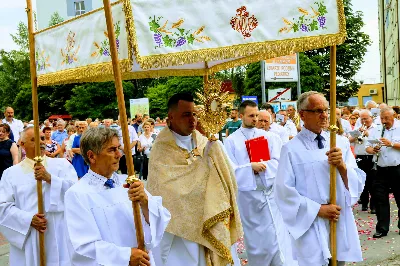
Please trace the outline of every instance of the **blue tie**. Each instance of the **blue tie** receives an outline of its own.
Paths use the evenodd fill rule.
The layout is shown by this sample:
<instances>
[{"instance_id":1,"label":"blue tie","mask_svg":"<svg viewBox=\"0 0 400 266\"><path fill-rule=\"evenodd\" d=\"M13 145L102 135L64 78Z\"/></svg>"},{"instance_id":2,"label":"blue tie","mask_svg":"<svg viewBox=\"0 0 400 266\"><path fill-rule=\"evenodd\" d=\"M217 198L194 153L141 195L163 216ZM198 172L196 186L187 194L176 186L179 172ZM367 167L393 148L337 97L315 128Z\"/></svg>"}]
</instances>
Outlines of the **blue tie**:
<instances>
[{"instance_id":1,"label":"blue tie","mask_svg":"<svg viewBox=\"0 0 400 266\"><path fill-rule=\"evenodd\" d=\"M315 139L318 141L318 147L319 149L323 149L324 147L324 145L322 141L323 137L319 134L318 134Z\"/></svg>"},{"instance_id":2,"label":"blue tie","mask_svg":"<svg viewBox=\"0 0 400 266\"><path fill-rule=\"evenodd\" d=\"M111 189L112 188L114 188L114 180L110 179L106 179L108 180L104 183L104 187L105 186Z\"/></svg>"}]
</instances>

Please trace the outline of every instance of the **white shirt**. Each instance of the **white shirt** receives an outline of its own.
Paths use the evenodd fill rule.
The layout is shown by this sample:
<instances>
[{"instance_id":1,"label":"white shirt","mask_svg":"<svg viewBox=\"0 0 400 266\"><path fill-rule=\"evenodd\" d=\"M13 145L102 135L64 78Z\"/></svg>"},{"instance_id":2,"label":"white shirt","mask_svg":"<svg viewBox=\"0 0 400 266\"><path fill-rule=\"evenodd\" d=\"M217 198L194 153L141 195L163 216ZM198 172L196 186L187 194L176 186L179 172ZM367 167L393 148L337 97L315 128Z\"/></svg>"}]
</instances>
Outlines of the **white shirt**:
<instances>
[{"instance_id":1,"label":"white shirt","mask_svg":"<svg viewBox=\"0 0 400 266\"><path fill-rule=\"evenodd\" d=\"M381 121L380 116L378 116L373 119L373 123L378 126L382 125ZM356 128L360 128L362 125L361 118L359 117L356 122L355 127Z\"/></svg>"},{"instance_id":2,"label":"white shirt","mask_svg":"<svg viewBox=\"0 0 400 266\"><path fill-rule=\"evenodd\" d=\"M326 131L321 133L324 148L319 150L316 134L303 127L300 133L282 148L275 185L275 200L281 212L284 222L292 237L293 254L298 261L300 266L321 265L326 265L331 256L329 248L329 221L318 216L321 205L329 203L330 179L329 166L326 153L329 149L329 135ZM348 184L349 190L345 188L341 175L337 172L337 204L342 208L337 227L337 260L342 261L348 261L353 262L362 261L362 255L358 233L351 207L356 203L362 191L365 180L365 173L359 169L350 148L348 139L342 136L337 136L337 147L341 148L343 156L347 169Z\"/></svg>"},{"instance_id":3,"label":"white shirt","mask_svg":"<svg viewBox=\"0 0 400 266\"><path fill-rule=\"evenodd\" d=\"M279 138L279 136L274 133L265 131L265 130L254 128L250 129L241 127L227 138L224 143L227 153L233 164L233 168L234 168L239 191L249 191L258 189L257 188L256 176L260 178L265 188L269 189L274 184L282 143ZM261 162L266 165L266 170L256 175L253 171L245 143L246 140L252 139L263 135L267 140L270 154L270 161Z\"/></svg>"},{"instance_id":4,"label":"white shirt","mask_svg":"<svg viewBox=\"0 0 400 266\"><path fill-rule=\"evenodd\" d=\"M77 183L68 190L65 197L65 218L67 231L68 245L68 249L70 253L71 261L74 266L98 266L102 265L123 266L129 265L131 249L138 246L137 241L133 214L132 203L128 197L127 189L122 187L122 185L127 176L115 174L110 178L115 181L112 189L104 186L107 178L89 170L87 174ZM162 201L161 197L153 196L146 191L148 198L149 220L150 224L147 224L142 214L142 223L144 234L144 240L146 248L149 252L151 266L156 266L151 249L159 244L170 219L170 212L162 206Z\"/></svg>"},{"instance_id":5,"label":"white shirt","mask_svg":"<svg viewBox=\"0 0 400 266\"><path fill-rule=\"evenodd\" d=\"M8 122L5 118L1 121L9 125L14 136L14 140L17 144L20 137L20 133L24 130L24 126L21 120L19 120L14 118L13 117L12 122Z\"/></svg>"},{"instance_id":6,"label":"white shirt","mask_svg":"<svg viewBox=\"0 0 400 266\"><path fill-rule=\"evenodd\" d=\"M341 119L341 124L343 129L346 134L347 134L351 131L352 131L351 125L349 121L342 118Z\"/></svg>"},{"instance_id":7,"label":"white shirt","mask_svg":"<svg viewBox=\"0 0 400 266\"><path fill-rule=\"evenodd\" d=\"M135 141L139 140L138 136L134 127L130 125L128 125L128 129L129 133L130 143L131 143ZM120 144L121 146L120 148L122 156L123 155L125 155L124 150L124 144L122 134L122 130L120 127L116 130L118 130ZM136 153L135 148L134 146L132 149L132 154L134 154Z\"/></svg>"},{"instance_id":8,"label":"white shirt","mask_svg":"<svg viewBox=\"0 0 400 266\"><path fill-rule=\"evenodd\" d=\"M39 250L38 231L31 226L31 222L34 215L38 212L37 189L37 182L34 177L34 161L27 158L20 163L9 168L4 171L0 184L0 231L10 243L10 266L39 266ZM78 179L76 172L72 165L66 159L60 158L50 158L46 157L42 163L46 169L51 175L51 185L43 181L43 192L44 206L47 222L47 229L45 233L46 263L50 266L71 266L71 261L67 249L67 241L65 235L64 208L65 210L64 196L66 192Z\"/></svg>"},{"instance_id":9,"label":"white shirt","mask_svg":"<svg viewBox=\"0 0 400 266\"><path fill-rule=\"evenodd\" d=\"M380 154L377 165L381 167L396 166L400 165L400 150L391 147L381 146ZM395 123L390 129L385 129L383 137L387 139L393 143L400 143L400 125ZM374 139L372 140L380 139L382 135L382 126L377 126L371 130L369 139ZM366 147L373 147L373 145L367 142ZM376 156L375 154L373 160L376 161Z\"/></svg>"},{"instance_id":10,"label":"white shirt","mask_svg":"<svg viewBox=\"0 0 400 266\"><path fill-rule=\"evenodd\" d=\"M144 153L149 159L150 155L151 149L153 145L154 140L151 135L147 138L144 133L140 135L138 139L142 148L145 147L147 148L144 151Z\"/></svg>"},{"instance_id":11,"label":"white shirt","mask_svg":"<svg viewBox=\"0 0 400 266\"><path fill-rule=\"evenodd\" d=\"M364 136L361 144L358 143L358 141L357 137L354 143L355 147L355 151L354 149L356 155L371 155L372 157L372 154L367 153L366 150L366 146L368 143L368 141L369 137ZM372 129L377 127L373 122L370 127L367 129L369 134L370 137L371 135Z\"/></svg>"},{"instance_id":12,"label":"white shirt","mask_svg":"<svg viewBox=\"0 0 400 266\"><path fill-rule=\"evenodd\" d=\"M271 123L270 127L269 132L275 133L276 134L281 138L282 144L286 144L289 140L289 135L286 129L277 123Z\"/></svg>"},{"instance_id":13,"label":"white shirt","mask_svg":"<svg viewBox=\"0 0 400 266\"><path fill-rule=\"evenodd\" d=\"M297 135L297 129L295 125L291 120L287 120L284 126L283 126L287 131L289 135L289 137L293 137Z\"/></svg>"}]
</instances>

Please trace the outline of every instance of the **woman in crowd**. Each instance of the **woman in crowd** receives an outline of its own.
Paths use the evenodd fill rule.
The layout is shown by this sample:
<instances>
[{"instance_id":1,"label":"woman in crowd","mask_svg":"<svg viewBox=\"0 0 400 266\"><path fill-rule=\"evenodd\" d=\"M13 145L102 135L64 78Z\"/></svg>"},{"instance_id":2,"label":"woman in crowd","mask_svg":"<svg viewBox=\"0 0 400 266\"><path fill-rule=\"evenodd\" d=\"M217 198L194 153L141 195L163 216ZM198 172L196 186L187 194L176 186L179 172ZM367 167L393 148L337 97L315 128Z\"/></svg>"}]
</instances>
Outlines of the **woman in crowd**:
<instances>
[{"instance_id":1,"label":"woman in crowd","mask_svg":"<svg viewBox=\"0 0 400 266\"><path fill-rule=\"evenodd\" d=\"M42 131L44 133L46 148L46 153L45 151L46 156L53 158L59 157L58 156L60 153L61 155L61 148L59 144L54 140L51 139L52 131L50 127L44 127Z\"/></svg>"},{"instance_id":2,"label":"woman in crowd","mask_svg":"<svg viewBox=\"0 0 400 266\"><path fill-rule=\"evenodd\" d=\"M68 126L66 130L67 130L68 136L66 139L64 139L63 143L61 148L64 159L65 158L70 162L72 162L72 158L67 150L67 148L68 142L72 134L76 133L76 129L75 126Z\"/></svg>"},{"instance_id":3,"label":"woman in crowd","mask_svg":"<svg viewBox=\"0 0 400 266\"><path fill-rule=\"evenodd\" d=\"M355 130L355 125L357 120L357 116L353 114L352 114L349 119L349 120L351 127L352 130Z\"/></svg>"},{"instance_id":4,"label":"woman in crowd","mask_svg":"<svg viewBox=\"0 0 400 266\"><path fill-rule=\"evenodd\" d=\"M144 155L142 167L143 179L147 181L148 171L148 163L152 146L155 139L152 136L151 128L151 123L146 121L143 125L143 127L144 133L139 136L138 145L138 151L142 153Z\"/></svg>"},{"instance_id":5,"label":"woman in crowd","mask_svg":"<svg viewBox=\"0 0 400 266\"><path fill-rule=\"evenodd\" d=\"M74 155L72 160L72 164L77 172L78 178L82 178L88 171L89 167L88 166L84 161L83 157L80 153L80 140L82 135L86 130L88 126L87 122L85 121L79 121L77 127L77 134L74 139L72 146L72 151Z\"/></svg>"},{"instance_id":6,"label":"woman in crowd","mask_svg":"<svg viewBox=\"0 0 400 266\"><path fill-rule=\"evenodd\" d=\"M0 124L0 180L4 170L18 163L18 148L15 142L10 139L9 140L10 131L10 127L9 125L4 123L5 124Z\"/></svg>"}]
</instances>

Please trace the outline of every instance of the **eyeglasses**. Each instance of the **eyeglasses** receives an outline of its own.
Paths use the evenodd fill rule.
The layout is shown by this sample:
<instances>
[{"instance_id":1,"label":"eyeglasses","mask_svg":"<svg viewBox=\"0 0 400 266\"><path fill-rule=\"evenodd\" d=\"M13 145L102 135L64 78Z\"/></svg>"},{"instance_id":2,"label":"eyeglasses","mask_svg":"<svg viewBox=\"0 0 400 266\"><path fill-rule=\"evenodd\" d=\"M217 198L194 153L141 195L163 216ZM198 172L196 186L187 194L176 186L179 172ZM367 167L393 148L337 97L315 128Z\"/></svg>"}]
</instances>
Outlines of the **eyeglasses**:
<instances>
[{"instance_id":1,"label":"eyeglasses","mask_svg":"<svg viewBox=\"0 0 400 266\"><path fill-rule=\"evenodd\" d=\"M311 112L315 114L321 115L325 113L328 114L329 114L330 109L323 109L325 110L319 109L315 109L317 110L303 110L301 111Z\"/></svg>"},{"instance_id":2,"label":"eyeglasses","mask_svg":"<svg viewBox=\"0 0 400 266\"><path fill-rule=\"evenodd\" d=\"M263 120L259 119L258 122L263 123L268 123L270 121L266 120Z\"/></svg>"}]
</instances>

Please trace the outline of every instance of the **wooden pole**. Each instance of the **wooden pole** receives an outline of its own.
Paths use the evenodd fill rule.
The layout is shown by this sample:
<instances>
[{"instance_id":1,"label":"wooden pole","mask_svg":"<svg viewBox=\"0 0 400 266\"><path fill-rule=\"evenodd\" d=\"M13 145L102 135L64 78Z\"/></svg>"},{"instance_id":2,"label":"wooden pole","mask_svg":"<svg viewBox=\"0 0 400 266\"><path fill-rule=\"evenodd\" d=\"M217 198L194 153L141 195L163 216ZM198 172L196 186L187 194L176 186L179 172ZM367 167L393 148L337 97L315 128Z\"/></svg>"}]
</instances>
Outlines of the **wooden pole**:
<instances>
[{"instance_id":1,"label":"wooden pole","mask_svg":"<svg viewBox=\"0 0 400 266\"><path fill-rule=\"evenodd\" d=\"M109 41L111 56L112 60L113 70L115 81L116 92L118 103L120 120L124 145L124 149L128 171L129 176L134 176L135 174L133 161L132 154L130 147L130 142L126 110L124 97L123 90L120 66L118 58L118 53L112 16L111 5L109 0L103 0ZM145 251L144 240L144 236L142 224L141 219L140 207L138 202L132 202L137 241L138 245L138 249Z\"/></svg>"},{"instance_id":2,"label":"wooden pole","mask_svg":"<svg viewBox=\"0 0 400 266\"><path fill-rule=\"evenodd\" d=\"M336 134L337 130L336 123L336 46L332 46L330 50L330 148L336 147ZM330 221L330 243L332 259L332 266L337 266L337 252L336 225L337 225L335 221ZM330 204L336 204L336 167L330 164Z\"/></svg>"},{"instance_id":3,"label":"wooden pole","mask_svg":"<svg viewBox=\"0 0 400 266\"><path fill-rule=\"evenodd\" d=\"M28 21L28 32L30 56L30 72L31 76L32 96L33 113L34 125L34 129L36 165L40 165L41 160L40 158L41 154L40 145L39 120L38 107L37 82L35 51L34 28L33 16L32 11L32 4L31 0L27 0L27 7L26 9ZM39 252L40 266L46 266L45 248L45 244L44 233L38 231L39 235ZM40 214L44 214L43 202L42 185L42 181L37 181L38 212Z\"/></svg>"}]
</instances>

